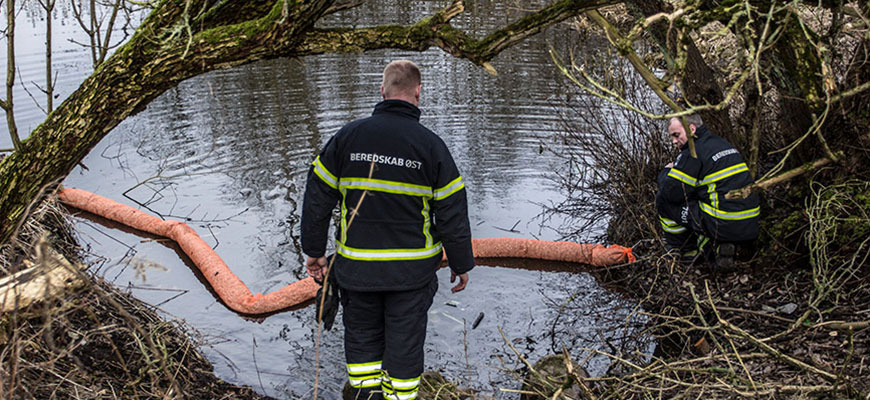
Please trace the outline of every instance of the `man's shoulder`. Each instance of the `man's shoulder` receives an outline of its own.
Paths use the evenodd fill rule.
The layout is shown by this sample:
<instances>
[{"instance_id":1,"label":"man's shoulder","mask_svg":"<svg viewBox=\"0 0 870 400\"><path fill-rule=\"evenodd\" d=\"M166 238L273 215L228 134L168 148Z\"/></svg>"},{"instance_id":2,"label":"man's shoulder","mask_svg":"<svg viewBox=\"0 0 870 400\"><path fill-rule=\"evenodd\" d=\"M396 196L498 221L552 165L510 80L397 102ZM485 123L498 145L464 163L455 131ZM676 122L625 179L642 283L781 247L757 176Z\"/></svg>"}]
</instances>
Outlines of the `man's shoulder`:
<instances>
[{"instance_id":1,"label":"man's shoulder","mask_svg":"<svg viewBox=\"0 0 870 400\"><path fill-rule=\"evenodd\" d=\"M697 140L697 147L701 157L708 158L712 157L723 150L734 149L734 146L724 138L708 130L705 135L701 136L701 140Z\"/></svg>"}]
</instances>

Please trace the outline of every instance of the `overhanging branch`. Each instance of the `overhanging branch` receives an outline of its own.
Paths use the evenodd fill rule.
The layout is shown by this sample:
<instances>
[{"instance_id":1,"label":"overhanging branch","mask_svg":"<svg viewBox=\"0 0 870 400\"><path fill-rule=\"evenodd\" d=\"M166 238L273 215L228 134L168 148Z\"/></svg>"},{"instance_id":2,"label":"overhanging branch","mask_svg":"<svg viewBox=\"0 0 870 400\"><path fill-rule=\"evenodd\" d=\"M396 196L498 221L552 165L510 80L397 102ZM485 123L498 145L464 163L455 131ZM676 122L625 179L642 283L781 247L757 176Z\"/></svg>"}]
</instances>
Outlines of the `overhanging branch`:
<instances>
[{"instance_id":1,"label":"overhanging branch","mask_svg":"<svg viewBox=\"0 0 870 400\"><path fill-rule=\"evenodd\" d=\"M495 74L495 69L488 63L506 49L519 42L540 32L547 27L589 10L616 3L612 0L570 0L562 1L530 14L502 28L492 32L479 41L450 25L450 20L464 10L463 2L459 0L439 12L410 26L391 25L352 29L347 28L317 29L308 32L303 42L292 56L312 55L333 52L361 52L378 49L389 48L416 51L422 51L435 46L456 57L466 59L484 68L488 72Z\"/></svg>"}]
</instances>

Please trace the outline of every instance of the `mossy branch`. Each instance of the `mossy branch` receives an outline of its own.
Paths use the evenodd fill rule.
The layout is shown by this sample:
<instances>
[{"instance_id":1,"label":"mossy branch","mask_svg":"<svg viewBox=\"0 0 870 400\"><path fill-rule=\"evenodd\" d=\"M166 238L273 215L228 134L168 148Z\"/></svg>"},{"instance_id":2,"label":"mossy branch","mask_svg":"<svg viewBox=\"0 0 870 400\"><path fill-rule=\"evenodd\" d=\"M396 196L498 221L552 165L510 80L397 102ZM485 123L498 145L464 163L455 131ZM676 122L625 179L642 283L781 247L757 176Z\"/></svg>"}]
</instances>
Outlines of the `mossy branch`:
<instances>
[{"instance_id":1,"label":"mossy branch","mask_svg":"<svg viewBox=\"0 0 870 400\"><path fill-rule=\"evenodd\" d=\"M467 59L495 76L496 72L489 62L507 48L541 31L547 27L588 10L615 3L611 0L565 0L530 14L502 28L490 33L482 39L477 40L450 25L450 20L464 10L463 1L454 1L451 5L428 18L423 19L411 26L390 25L352 29L348 28L316 29L307 33L305 39L293 56L313 55L331 52L360 52L384 48L392 48L415 51L423 51L431 47L438 47L455 57Z\"/></svg>"},{"instance_id":2,"label":"mossy branch","mask_svg":"<svg viewBox=\"0 0 870 400\"><path fill-rule=\"evenodd\" d=\"M743 199L749 196L752 192L756 192L762 190L766 190L772 186L787 181L811 171L816 170L834 161L829 158L823 158L813 162L805 164L776 176L762 180L753 184L740 189L732 190L726 194L726 199ZM844 152L836 152L838 158L844 157Z\"/></svg>"},{"instance_id":3,"label":"mossy branch","mask_svg":"<svg viewBox=\"0 0 870 400\"><path fill-rule=\"evenodd\" d=\"M666 94L660 81L637 54L632 47L632 43L625 38L607 19L596 10L585 11L586 16L604 29L608 39L631 64L657 96L675 112L683 111L682 107L678 104ZM687 135L689 149L692 157L697 158L697 154L689 125L683 115L680 119Z\"/></svg>"}]
</instances>

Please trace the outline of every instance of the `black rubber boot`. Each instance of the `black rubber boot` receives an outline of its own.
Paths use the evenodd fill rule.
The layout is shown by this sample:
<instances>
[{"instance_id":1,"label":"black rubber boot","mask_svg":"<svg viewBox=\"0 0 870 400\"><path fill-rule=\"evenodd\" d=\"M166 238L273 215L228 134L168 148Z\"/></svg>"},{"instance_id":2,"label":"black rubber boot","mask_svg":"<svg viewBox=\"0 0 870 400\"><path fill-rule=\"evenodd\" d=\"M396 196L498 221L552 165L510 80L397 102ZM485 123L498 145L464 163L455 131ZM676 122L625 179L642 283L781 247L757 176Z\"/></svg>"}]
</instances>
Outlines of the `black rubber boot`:
<instances>
[{"instance_id":1,"label":"black rubber boot","mask_svg":"<svg viewBox=\"0 0 870 400\"><path fill-rule=\"evenodd\" d=\"M718 272L729 272L735 270L734 259L736 252L736 246L732 243L720 243L716 248L715 263L715 267Z\"/></svg>"}]
</instances>

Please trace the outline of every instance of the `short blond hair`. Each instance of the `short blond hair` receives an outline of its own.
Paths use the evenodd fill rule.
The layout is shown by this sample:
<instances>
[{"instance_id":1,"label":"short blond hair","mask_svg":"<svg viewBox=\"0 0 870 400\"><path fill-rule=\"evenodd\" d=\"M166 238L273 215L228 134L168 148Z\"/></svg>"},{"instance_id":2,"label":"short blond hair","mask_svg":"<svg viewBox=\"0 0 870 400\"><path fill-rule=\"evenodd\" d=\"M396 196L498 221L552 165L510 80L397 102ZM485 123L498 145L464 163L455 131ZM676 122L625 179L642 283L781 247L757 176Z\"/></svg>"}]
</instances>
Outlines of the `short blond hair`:
<instances>
[{"instance_id":1,"label":"short blond hair","mask_svg":"<svg viewBox=\"0 0 870 400\"><path fill-rule=\"evenodd\" d=\"M421 84L421 73L419 67L411 61L407 60L397 60L388 64L383 71L383 85L385 97L389 98L401 94L413 96L417 87Z\"/></svg>"}]
</instances>

